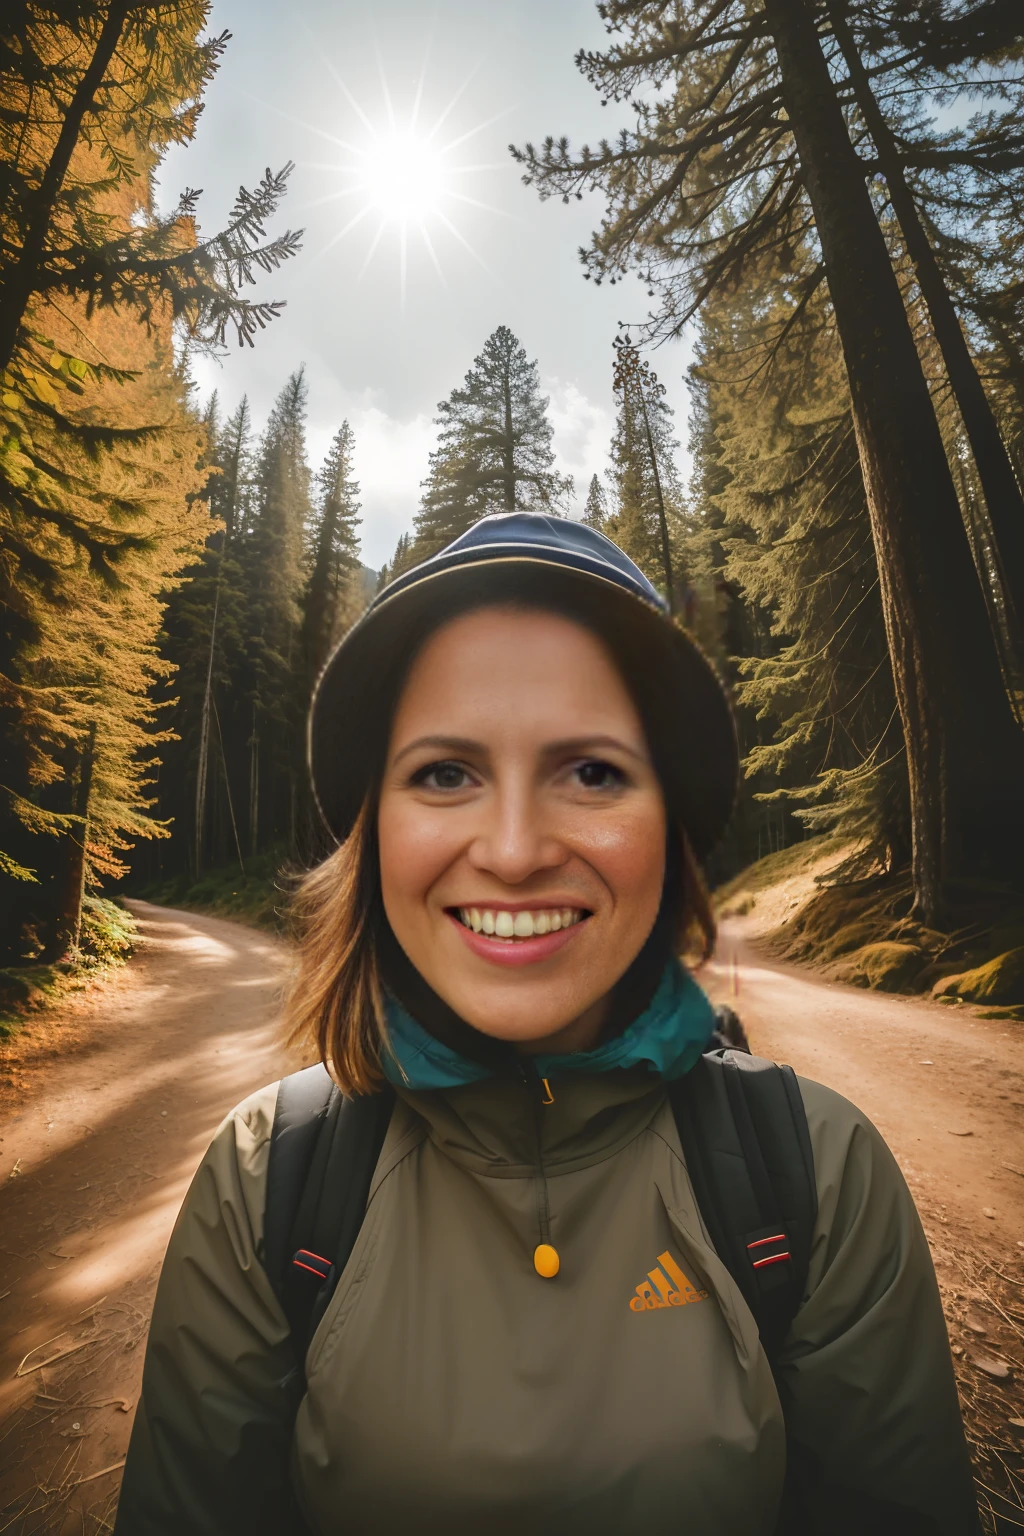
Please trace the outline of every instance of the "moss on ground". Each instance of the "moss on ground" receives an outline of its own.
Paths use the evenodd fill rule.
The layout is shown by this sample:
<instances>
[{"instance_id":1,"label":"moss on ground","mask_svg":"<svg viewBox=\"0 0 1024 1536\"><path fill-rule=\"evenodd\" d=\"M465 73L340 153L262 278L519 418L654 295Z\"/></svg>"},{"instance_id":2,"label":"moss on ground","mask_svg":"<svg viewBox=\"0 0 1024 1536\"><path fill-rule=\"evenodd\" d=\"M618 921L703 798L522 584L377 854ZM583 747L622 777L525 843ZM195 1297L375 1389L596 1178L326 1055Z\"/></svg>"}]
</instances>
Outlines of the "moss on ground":
<instances>
[{"instance_id":1,"label":"moss on ground","mask_svg":"<svg viewBox=\"0 0 1024 1536\"><path fill-rule=\"evenodd\" d=\"M860 947L844 957L842 961L832 966L827 973L831 979L877 990L896 992L912 989L915 979L924 967L928 958L923 950L915 945L890 942L877 942Z\"/></svg>"},{"instance_id":2,"label":"moss on ground","mask_svg":"<svg viewBox=\"0 0 1024 1536\"><path fill-rule=\"evenodd\" d=\"M88 895L84 898L79 946L64 959L54 964L29 963L0 970L0 1041L10 1038L32 1013L58 1003L72 991L80 990L90 978L113 966L121 965L130 957L137 929L134 919L121 905L109 899Z\"/></svg>"},{"instance_id":3,"label":"moss on ground","mask_svg":"<svg viewBox=\"0 0 1024 1536\"><path fill-rule=\"evenodd\" d=\"M286 931L288 891L291 878L283 869L281 855L270 853L247 861L244 873L236 864L213 868L196 880L186 873L167 880L131 889L130 895L164 906L177 907L238 921L273 932Z\"/></svg>"},{"instance_id":4,"label":"moss on ground","mask_svg":"<svg viewBox=\"0 0 1024 1536\"><path fill-rule=\"evenodd\" d=\"M932 994L937 997L955 996L971 1002L998 1005L1014 1005L1024 1000L1024 946L1016 946L971 969L944 977L933 985Z\"/></svg>"}]
</instances>

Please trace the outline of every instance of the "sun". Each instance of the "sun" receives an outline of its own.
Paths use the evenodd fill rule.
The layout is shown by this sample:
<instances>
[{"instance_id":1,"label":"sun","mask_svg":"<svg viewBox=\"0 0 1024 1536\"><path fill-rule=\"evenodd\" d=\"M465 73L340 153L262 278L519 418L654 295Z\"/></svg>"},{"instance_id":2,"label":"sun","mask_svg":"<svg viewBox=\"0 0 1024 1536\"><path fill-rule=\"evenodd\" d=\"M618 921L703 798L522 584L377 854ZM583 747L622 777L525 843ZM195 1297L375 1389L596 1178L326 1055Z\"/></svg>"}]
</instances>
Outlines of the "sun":
<instances>
[{"instance_id":1,"label":"sun","mask_svg":"<svg viewBox=\"0 0 1024 1536\"><path fill-rule=\"evenodd\" d=\"M439 281L447 287L435 240L443 234L455 240L481 267L486 265L456 223L459 207L469 205L506 218L511 215L464 192L459 179L478 172L507 170L507 163L488 165L466 161L465 145L505 114L504 110L460 132L451 128L452 113L469 82L468 78L429 128L420 124L426 66L407 111L396 105L384 74L380 73L383 101L382 121L375 121L357 100L328 59L323 59L354 118L348 125L348 137L303 125L344 151L344 158L330 164L303 162L309 169L331 173L335 186L313 202L317 206L338 203L353 210L318 253L322 256L355 231L371 235L356 281L362 278L389 234L398 244L401 302L404 308L410 259L417 249L426 255Z\"/></svg>"},{"instance_id":2,"label":"sun","mask_svg":"<svg viewBox=\"0 0 1024 1536\"><path fill-rule=\"evenodd\" d=\"M362 152L353 168L360 193L366 204L386 220L408 224L420 224L429 216L437 213L452 189L443 157L430 142L409 132L394 131L372 139Z\"/></svg>"}]
</instances>

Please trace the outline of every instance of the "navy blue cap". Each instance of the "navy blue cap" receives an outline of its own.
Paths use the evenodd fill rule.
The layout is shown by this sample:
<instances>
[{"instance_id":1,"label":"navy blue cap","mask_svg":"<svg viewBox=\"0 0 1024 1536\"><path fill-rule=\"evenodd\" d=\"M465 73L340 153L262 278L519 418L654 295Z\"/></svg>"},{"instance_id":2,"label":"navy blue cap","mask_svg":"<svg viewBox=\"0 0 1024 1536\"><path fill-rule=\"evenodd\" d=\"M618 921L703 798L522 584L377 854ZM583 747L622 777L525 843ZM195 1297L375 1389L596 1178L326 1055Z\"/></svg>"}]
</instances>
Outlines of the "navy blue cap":
<instances>
[{"instance_id":1,"label":"navy blue cap","mask_svg":"<svg viewBox=\"0 0 1024 1536\"><path fill-rule=\"evenodd\" d=\"M514 512L488 515L477 522L435 556L401 575L378 595L373 607L436 572L487 559L532 559L583 572L611 582L665 613L668 606L638 566L606 536L584 524L541 514Z\"/></svg>"},{"instance_id":2,"label":"navy blue cap","mask_svg":"<svg viewBox=\"0 0 1024 1536\"><path fill-rule=\"evenodd\" d=\"M733 808L738 777L738 751L732 713L720 680L694 639L669 616L666 603L636 564L603 534L583 524L551 516L518 511L484 517L436 555L399 576L383 590L329 658L315 688L309 717L309 766L316 800L327 827L339 843L348 836L382 769L392 715L409 666L426 637L453 616L481 605L523 601L578 617L605 636L614 654L625 643L657 680L659 735L669 741L657 765L671 818L685 830L698 857L704 858L721 836Z\"/></svg>"}]
</instances>

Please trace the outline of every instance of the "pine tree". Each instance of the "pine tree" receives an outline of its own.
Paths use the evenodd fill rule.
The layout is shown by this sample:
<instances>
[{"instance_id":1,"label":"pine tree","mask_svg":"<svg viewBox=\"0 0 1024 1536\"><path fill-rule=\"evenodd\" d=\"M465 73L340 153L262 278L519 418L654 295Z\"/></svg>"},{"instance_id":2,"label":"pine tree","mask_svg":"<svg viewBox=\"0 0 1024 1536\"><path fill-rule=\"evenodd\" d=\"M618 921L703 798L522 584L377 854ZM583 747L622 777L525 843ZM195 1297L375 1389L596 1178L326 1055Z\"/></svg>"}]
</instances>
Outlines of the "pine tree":
<instances>
[{"instance_id":1,"label":"pine tree","mask_svg":"<svg viewBox=\"0 0 1024 1536\"><path fill-rule=\"evenodd\" d=\"M795 319L783 277L751 294L734 294L705 306L697 374L706 417L695 422L714 436L714 452L705 444L705 492L698 505L699 520L713 528L717 565L729 607L745 610L741 619L726 610L721 616L735 626L730 644L745 753L744 772L761 806L794 815L807 826L833 828L862 843L867 861L900 866L910 855L907 775L888 653L865 489L858 458L850 399L834 324L822 294L793 321L784 345L766 362L780 329ZM748 383L762 362L756 392Z\"/></svg>"},{"instance_id":2,"label":"pine tree","mask_svg":"<svg viewBox=\"0 0 1024 1536\"><path fill-rule=\"evenodd\" d=\"M605 532L608 516L608 503L606 494L597 474L593 474L590 482L582 518L584 524L598 531Z\"/></svg>"},{"instance_id":3,"label":"pine tree","mask_svg":"<svg viewBox=\"0 0 1024 1536\"><path fill-rule=\"evenodd\" d=\"M614 383L618 402L615 433L612 445L612 480L616 494L616 508L612 519L613 537L650 578L661 587L673 613L678 605L677 574L673 569L672 535L681 511L682 493L674 461L679 446L672 433L672 413L656 375L629 342L616 340Z\"/></svg>"},{"instance_id":4,"label":"pine tree","mask_svg":"<svg viewBox=\"0 0 1024 1536\"><path fill-rule=\"evenodd\" d=\"M580 56L581 67L605 97L631 98L637 114L637 130L574 155L565 139L517 152L543 193L570 197L593 185L608 193L608 213L585 259L589 275L601 280L637 266L662 302L653 330L674 334L708 297L751 281L760 260L786 260L799 313L825 281L843 351L879 569L883 608L909 770L916 913L929 923L939 920L951 878L1015 874L1024 854L1024 734L1017 728L963 515L883 223L885 207L873 200L874 163L860 154L864 130L844 113L853 92L830 68L817 10L802 0L762 0L754 5L700 3L684 16L663 3L610 0L601 9L614 40L606 52ZM893 46L875 67L876 80L887 71L920 91L926 68L924 53ZM979 147L973 169L991 167L996 154ZM813 224L816 248L804 238Z\"/></svg>"},{"instance_id":5,"label":"pine tree","mask_svg":"<svg viewBox=\"0 0 1024 1536\"><path fill-rule=\"evenodd\" d=\"M391 582L418 563L421 557L414 546L411 534L406 532L400 535L391 561L382 567L377 580L377 591L381 591Z\"/></svg>"},{"instance_id":6,"label":"pine tree","mask_svg":"<svg viewBox=\"0 0 1024 1536\"><path fill-rule=\"evenodd\" d=\"M239 714L239 701L245 685L246 594L240 557L252 480L250 409L246 397L222 427L213 397L204 414L207 433L206 462L211 470L204 494L209 519L202 563L170 598L164 622L163 654L174 668L168 688L168 727L175 735L163 748L159 798L160 814L175 826L176 848L191 849L187 864L197 875L207 862L242 857L240 823L247 759L238 739L245 734L244 718Z\"/></svg>"},{"instance_id":7,"label":"pine tree","mask_svg":"<svg viewBox=\"0 0 1024 1536\"><path fill-rule=\"evenodd\" d=\"M125 873L125 853L139 839L167 836L148 789L164 733L152 693L169 672L156 646L167 596L200 553L208 515L198 494L205 478L203 429L188 408L185 386L173 360L169 330L150 333L109 313L86 322L80 308L69 313L57 341L89 348L133 372L128 382L100 381L87 407L118 414L122 422L161 420L161 431L95 460L68 435L58 432L46 446L56 472L87 487L87 496L132 502L134 524L146 537L121 557L117 587L98 579L73 539L65 538L60 602L50 601L45 587L20 574L22 596L32 602L36 636L22 643L17 655L20 754L4 763L12 814L7 827L10 864L0 886L0 933L12 954L54 960L76 944L84 893L104 880ZM53 536L46 534L47 554L54 558Z\"/></svg>"},{"instance_id":8,"label":"pine tree","mask_svg":"<svg viewBox=\"0 0 1024 1536\"><path fill-rule=\"evenodd\" d=\"M296 846L300 785L304 782L300 747L305 696L299 679L305 676L301 646L302 598L305 586L304 541L313 516L305 438L307 390L303 369L297 370L279 394L262 437L258 459L252 520L244 551L251 706L248 825L250 850L254 853L275 843Z\"/></svg>"},{"instance_id":9,"label":"pine tree","mask_svg":"<svg viewBox=\"0 0 1024 1536\"><path fill-rule=\"evenodd\" d=\"M166 147L189 139L227 37L198 41L209 6L196 0L170 7L125 2L119 4L17 7L0 40L0 155L4 184L4 237L0 257L0 743L5 765L0 821L0 906L34 914L27 921L47 954L75 936L83 884L119 868L126 837L156 834L138 780L159 730L152 730L140 695L165 672L151 650L163 600L201 545L200 438L172 352L172 330L189 334L193 345L219 346L229 324L247 341L281 306L244 300L239 292L258 270L270 271L298 248L295 234L267 241L262 230L283 195L287 173L266 176L255 193L240 192L229 228L197 244L192 192L167 219L155 214L151 178ZM46 664L70 633L79 638L81 666L69 659L60 679ZM92 700L93 718L81 716L82 700ZM137 607L117 607L132 592Z\"/></svg>"},{"instance_id":10,"label":"pine tree","mask_svg":"<svg viewBox=\"0 0 1024 1536\"><path fill-rule=\"evenodd\" d=\"M320 505L311 529L310 572L305 598L304 645L310 684L316 678L331 649L352 621L352 576L359 571L359 487L353 477L354 438L348 422L344 421L336 434L327 457L317 477Z\"/></svg>"},{"instance_id":11,"label":"pine tree","mask_svg":"<svg viewBox=\"0 0 1024 1536\"><path fill-rule=\"evenodd\" d=\"M465 379L438 408L439 443L432 455L415 534L418 559L436 552L481 517L493 512L562 507L572 492L571 477L560 476L553 468L552 429L547 416L548 400L540 395L537 363L529 361L521 344L507 327L501 326L490 336Z\"/></svg>"}]
</instances>

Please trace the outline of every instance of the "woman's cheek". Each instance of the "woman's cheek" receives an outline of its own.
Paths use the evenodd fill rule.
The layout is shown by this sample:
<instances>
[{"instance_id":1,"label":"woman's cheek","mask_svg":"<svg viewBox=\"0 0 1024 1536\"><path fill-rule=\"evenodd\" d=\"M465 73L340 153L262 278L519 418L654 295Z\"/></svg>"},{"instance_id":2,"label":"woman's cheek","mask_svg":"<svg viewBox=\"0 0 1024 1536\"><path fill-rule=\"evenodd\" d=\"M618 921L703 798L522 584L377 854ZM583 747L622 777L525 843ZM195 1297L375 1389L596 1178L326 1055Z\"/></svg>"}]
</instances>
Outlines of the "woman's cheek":
<instances>
[{"instance_id":1,"label":"woman's cheek","mask_svg":"<svg viewBox=\"0 0 1024 1536\"><path fill-rule=\"evenodd\" d=\"M627 811L599 822L594 819L581 825L576 840L576 850L596 871L615 899L628 898L639 905L657 907L660 902L665 872L665 820L660 805L656 803Z\"/></svg>"},{"instance_id":2,"label":"woman's cheek","mask_svg":"<svg viewBox=\"0 0 1024 1536\"><path fill-rule=\"evenodd\" d=\"M458 817L449 809L442 815L426 813L423 807L382 805L378 831L382 881L384 889L406 901L421 899L457 855L459 844Z\"/></svg>"}]
</instances>

